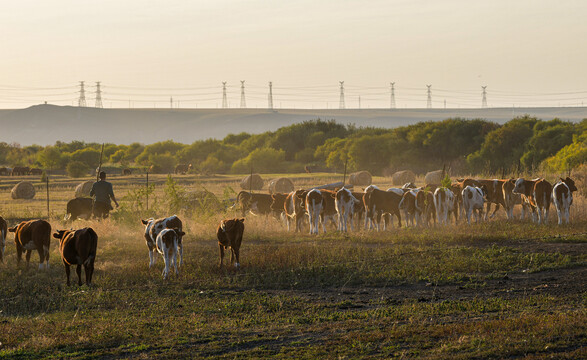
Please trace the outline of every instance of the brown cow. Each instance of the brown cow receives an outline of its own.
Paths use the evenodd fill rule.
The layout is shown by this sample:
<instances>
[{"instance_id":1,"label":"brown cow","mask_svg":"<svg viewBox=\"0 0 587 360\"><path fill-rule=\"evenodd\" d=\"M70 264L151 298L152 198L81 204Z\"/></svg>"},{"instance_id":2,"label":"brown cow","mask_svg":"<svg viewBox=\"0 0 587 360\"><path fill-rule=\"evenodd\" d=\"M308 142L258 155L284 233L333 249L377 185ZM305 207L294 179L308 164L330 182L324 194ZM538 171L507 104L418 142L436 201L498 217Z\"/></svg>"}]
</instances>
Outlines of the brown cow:
<instances>
[{"instance_id":1,"label":"brown cow","mask_svg":"<svg viewBox=\"0 0 587 360\"><path fill-rule=\"evenodd\" d=\"M189 164L178 164L175 169L175 174L182 174L184 175L192 169L192 165L191 163Z\"/></svg>"},{"instance_id":2,"label":"brown cow","mask_svg":"<svg viewBox=\"0 0 587 360\"><path fill-rule=\"evenodd\" d=\"M123 176L127 176L132 174L132 170L128 168L124 168L123 170L122 168L122 174Z\"/></svg>"},{"instance_id":3,"label":"brown cow","mask_svg":"<svg viewBox=\"0 0 587 360\"><path fill-rule=\"evenodd\" d=\"M65 222L69 220L73 221L80 217L83 218L88 219L91 217L93 210L93 198L75 198L70 200L69 200L66 206L66 214L64 218Z\"/></svg>"},{"instance_id":4,"label":"brown cow","mask_svg":"<svg viewBox=\"0 0 587 360\"><path fill-rule=\"evenodd\" d=\"M240 191L237 196L236 203L231 207L233 208L239 203L241 207L241 215L243 218L248 210L254 215L266 215L270 214L272 210L271 205L274 199L268 194L256 194L245 191Z\"/></svg>"},{"instance_id":5,"label":"brown cow","mask_svg":"<svg viewBox=\"0 0 587 360\"><path fill-rule=\"evenodd\" d=\"M286 199L288 195L289 194L281 193L275 193L271 195L273 201L272 202L270 206L270 208L274 216L278 218L283 218L281 219L285 220L285 216L284 212Z\"/></svg>"},{"instance_id":6,"label":"brown cow","mask_svg":"<svg viewBox=\"0 0 587 360\"><path fill-rule=\"evenodd\" d=\"M515 188L515 179L509 179L503 183L502 187L502 191L504 200L504 208L506 212L506 215L509 220L514 220L513 210L514 212L514 206L521 204L521 219L523 220L525 216L525 212L529 211L529 206L528 202L522 199L522 195L513 193L513 189Z\"/></svg>"},{"instance_id":7,"label":"brown cow","mask_svg":"<svg viewBox=\"0 0 587 360\"><path fill-rule=\"evenodd\" d=\"M234 263L236 268L240 268L240 262L239 253L244 230L244 218L241 219L236 218L232 219L226 219L221 221L217 229L217 235L219 248L220 258L219 266L222 267L224 255L224 250L230 247L231 251L231 264Z\"/></svg>"},{"instance_id":8,"label":"brown cow","mask_svg":"<svg viewBox=\"0 0 587 360\"><path fill-rule=\"evenodd\" d=\"M0 167L0 175L6 176L11 174L12 171L13 170L6 167Z\"/></svg>"},{"instance_id":9,"label":"brown cow","mask_svg":"<svg viewBox=\"0 0 587 360\"><path fill-rule=\"evenodd\" d=\"M389 192L380 190L376 188L374 188L364 194L363 201L365 208L365 216L366 220L365 223L367 224L369 219L374 224L376 229L379 231L379 225L382 216L386 213L396 216L398 221L398 227L401 227L401 215L399 209L399 204L403 197L394 192L389 191ZM385 229L385 223L384 225L384 231Z\"/></svg>"},{"instance_id":10,"label":"brown cow","mask_svg":"<svg viewBox=\"0 0 587 360\"><path fill-rule=\"evenodd\" d=\"M42 175L43 171L42 169L36 168L32 168L30 169L28 174L31 175Z\"/></svg>"},{"instance_id":11,"label":"brown cow","mask_svg":"<svg viewBox=\"0 0 587 360\"><path fill-rule=\"evenodd\" d=\"M287 222L288 232L290 229L290 223L292 219L295 223L295 232L302 231L301 227L304 221L306 213L305 204L305 199L308 192L307 190L302 190L300 189L289 193L284 204L284 208Z\"/></svg>"},{"instance_id":12,"label":"brown cow","mask_svg":"<svg viewBox=\"0 0 587 360\"><path fill-rule=\"evenodd\" d=\"M34 220L24 221L14 227L8 229L9 232L15 232L15 241L17 253L17 265L20 264L22 253L26 251L27 269L28 267L32 250L37 250L40 258L39 269L49 268L49 252L51 236L51 226L47 221L38 219L40 220ZM46 260L46 266L43 264Z\"/></svg>"},{"instance_id":13,"label":"brown cow","mask_svg":"<svg viewBox=\"0 0 587 360\"><path fill-rule=\"evenodd\" d=\"M7 224L5 220L0 215L0 261L3 262L5 249L7 230Z\"/></svg>"},{"instance_id":14,"label":"brown cow","mask_svg":"<svg viewBox=\"0 0 587 360\"><path fill-rule=\"evenodd\" d=\"M534 220L537 220L538 223L547 223L552 193L552 186L548 181L541 179L527 180L522 178L516 179L514 190L513 188L513 193L517 193L525 196L532 210Z\"/></svg>"},{"instance_id":15,"label":"brown cow","mask_svg":"<svg viewBox=\"0 0 587 360\"><path fill-rule=\"evenodd\" d=\"M78 285L82 286L81 271L83 265L86 279L86 283L89 287L91 284L97 247L98 237L94 230L90 227L77 230L58 230L52 236L60 241L59 247L62 260L64 265L67 278L67 285L70 286L70 265L77 265L76 270L78 277Z\"/></svg>"}]
</instances>

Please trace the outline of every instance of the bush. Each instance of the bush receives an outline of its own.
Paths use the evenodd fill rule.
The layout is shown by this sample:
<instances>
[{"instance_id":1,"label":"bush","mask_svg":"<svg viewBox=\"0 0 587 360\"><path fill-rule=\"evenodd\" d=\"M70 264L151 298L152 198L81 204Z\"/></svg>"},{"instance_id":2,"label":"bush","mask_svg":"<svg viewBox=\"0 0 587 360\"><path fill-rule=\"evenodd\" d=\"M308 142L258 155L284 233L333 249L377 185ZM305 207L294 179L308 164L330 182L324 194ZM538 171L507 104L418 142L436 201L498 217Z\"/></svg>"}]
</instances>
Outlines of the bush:
<instances>
[{"instance_id":1,"label":"bush","mask_svg":"<svg viewBox=\"0 0 587 360\"><path fill-rule=\"evenodd\" d=\"M90 167L85 164L84 162L78 161L72 161L67 165L66 169L67 173L70 177L77 178L82 177L88 174Z\"/></svg>"}]
</instances>

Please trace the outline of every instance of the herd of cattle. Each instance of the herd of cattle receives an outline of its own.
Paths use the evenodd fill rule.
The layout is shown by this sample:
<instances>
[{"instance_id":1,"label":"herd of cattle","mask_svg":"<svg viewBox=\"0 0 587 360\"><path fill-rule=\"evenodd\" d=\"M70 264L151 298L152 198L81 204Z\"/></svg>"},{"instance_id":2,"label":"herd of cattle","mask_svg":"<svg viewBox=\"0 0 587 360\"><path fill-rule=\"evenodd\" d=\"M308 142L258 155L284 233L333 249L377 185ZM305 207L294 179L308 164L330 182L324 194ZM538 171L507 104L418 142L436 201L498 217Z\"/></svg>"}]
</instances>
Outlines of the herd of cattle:
<instances>
[{"instance_id":1,"label":"herd of cattle","mask_svg":"<svg viewBox=\"0 0 587 360\"><path fill-rule=\"evenodd\" d=\"M24 166L16 166L12 168L4 167L0 167L0 175L7 176L14 176L35 175L42 175L43 172L44 171L38 168L32 168Z\"/></svg>"},{"instance_id":2,"label":"herd of cattle","mask_svg":"<svg viewBox=\"0 0 587 360\"><path fill-rule=\"evenodd\" d=\"M178 216L174 215L166 218L141 220L145 227L144 235L149 252L149 267L155 265L157 252L163 257L165 266L162 273L164 280L168 277L171 267L178 273L177 257L179 256L179 266L183 265L183 243L182 239L185 234L182 229L183 225ZM40 219L24 221L9 229L4 218L0 217L0 261L4 262L7 232L13 232L16 247L17 265L19 267L24 252L28 269L32 251L37 250L39 257L39 269L48 269L52 228L48 221ZM81 271L83 265L87 284L91 285L97 249L98 235L90 226L79 230L57 230L52 236L59 240L59 251L65 268L67 279L67 285L70 285L70 266L76 265L76 272L78 276L78 285L82 285ZM244 219L222 219L217 229L217 235L220 254L220 267L222 267L225 249L230 248L231 252L231 261L237 269L239 265L239 252L244 230Z\"/></svg>"},{"instance_id":3,"label":"herd of cattle","mask_svg":"<svg viewBox=\"0 0 587 360\"><path fill-rule=\"evenodd\" d=\"M303 223L308 222L310 234L318 234L320 225L326 233L326 224L331 221L339 231L354 230L353 220L359 224L364 223L365 229L385 230L393 215L397 218L398 226L402 227L402 213L407 224L411 226L428 226L432 224L448 224L452 215L456 224L464 216L469 224L473 215L477 222L494 216L500 206L504 208L508 219L514 219L514 206L521 205L521 219L529 211L534 222L547 223L551 201L554 202L558 217L558 223L569 222L569 213L572 202L572 193L577 190L574 181L568 177L558 181L554 186L544 179L527 180L522 178L504 180L460 179L452 183L450 187L440 187L436 185L427 185L420 188L409 182L400 188L390 188L384 191L372 184L360 192L353 192L347 188L331 190L317 188L293 191L289 193L264 194L241 191L238 195L234 206L240 205L243 217L247 212L267 215L272 214L285 222L289 231L294 223L296 233L302 230ZM495 210L491 213L491 205L495 203Z\"/></svg>"}]
</instances>

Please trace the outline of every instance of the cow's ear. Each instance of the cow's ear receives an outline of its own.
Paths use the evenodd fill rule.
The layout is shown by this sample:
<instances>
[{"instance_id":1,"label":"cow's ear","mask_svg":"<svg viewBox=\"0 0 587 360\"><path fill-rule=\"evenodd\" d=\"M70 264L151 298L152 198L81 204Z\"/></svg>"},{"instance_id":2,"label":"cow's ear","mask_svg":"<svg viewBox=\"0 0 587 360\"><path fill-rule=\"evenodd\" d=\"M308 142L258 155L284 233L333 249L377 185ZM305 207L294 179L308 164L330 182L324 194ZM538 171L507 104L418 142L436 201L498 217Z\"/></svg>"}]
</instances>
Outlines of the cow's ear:
<instances>
[{"instance_id":1,"label":"cow's ear","mask_svg":"<svg viewBox=\"0 0 587 360\"><path fill-rule=\"evenodd\" d=\"M238 219L238 221L243 222L245 221L245 218L240 218L242 219Z\"/></svg>"},{"instance_id":2,"label":"cow's ear","mask_svg":"<svg viewBox=\"0 0 587 360\"><path fill-rule=\"evenodd\" d=\"M275 199L275 194L272 194L271 197L274 201Z\"/></svg>"},{"instance_id":3,"label":"cow's ear","mask_svg":"<svg viewBox=\"0 0 587 360\"><path fill-rule=\"evenodd\" d=\"M15 227L9 228L8 229L9 232L15 232L17 228L16 225Z\"/></svg>"},{"instance_id":4,"label":"cow's ear","mask_svg":"<svg viewBox=\"0 0 587 360\"><path fill-rule=\"evenodd\" d=\"M142 224L147 225L149 221L147 220L145 220L141 219Z\"/></svg>"},{"instance_id":5,"label":"cow's ear","mask_svg":"<svg viewBox=\"0 0 587 360\"><path fill-rule=\"evenodd\" d=\"M177 232L178 236L180 236L181 237L185 235L185 232L181 231L179 231Z\"/></svg>"}]
</instances>

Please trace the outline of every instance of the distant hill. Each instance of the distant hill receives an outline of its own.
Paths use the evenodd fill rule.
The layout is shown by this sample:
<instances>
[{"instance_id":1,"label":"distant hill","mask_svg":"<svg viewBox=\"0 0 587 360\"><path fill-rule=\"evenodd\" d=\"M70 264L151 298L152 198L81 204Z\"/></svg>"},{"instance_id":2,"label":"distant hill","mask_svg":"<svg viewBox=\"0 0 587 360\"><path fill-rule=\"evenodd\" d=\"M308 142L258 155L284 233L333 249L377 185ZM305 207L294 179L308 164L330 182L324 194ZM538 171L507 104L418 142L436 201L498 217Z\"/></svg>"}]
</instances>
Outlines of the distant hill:
<instances>
[{"instance_id":1,"label":"distant hill","mask_svg":"<svg viewBox=\"0 0 587 360\"><path fill-rule=\"evenodd\" d=\"M135 142L147 144L171 139L177 142L189 144L197 140L212 138L222 139L229 133L247 132L252 134L276 130L281 127L313 119L335 120L339 123L367 127L393 128L423 121L438 121L453 117L457 117L469 119L480 118L500 123L504 123L516 116L527 114L545 120L556 118L577 122L587 117L587 107L525 108L449 109L349 109L341 110L281 109L277 110L259 109L110 109L82 108L69 106L37 105L25 109L11 110L0 110L0 141L11 143L49 145L59 140L67 142L78 140L89 142L109 142L119 144L128 144Z\"/></svg>"}]
</instances>

